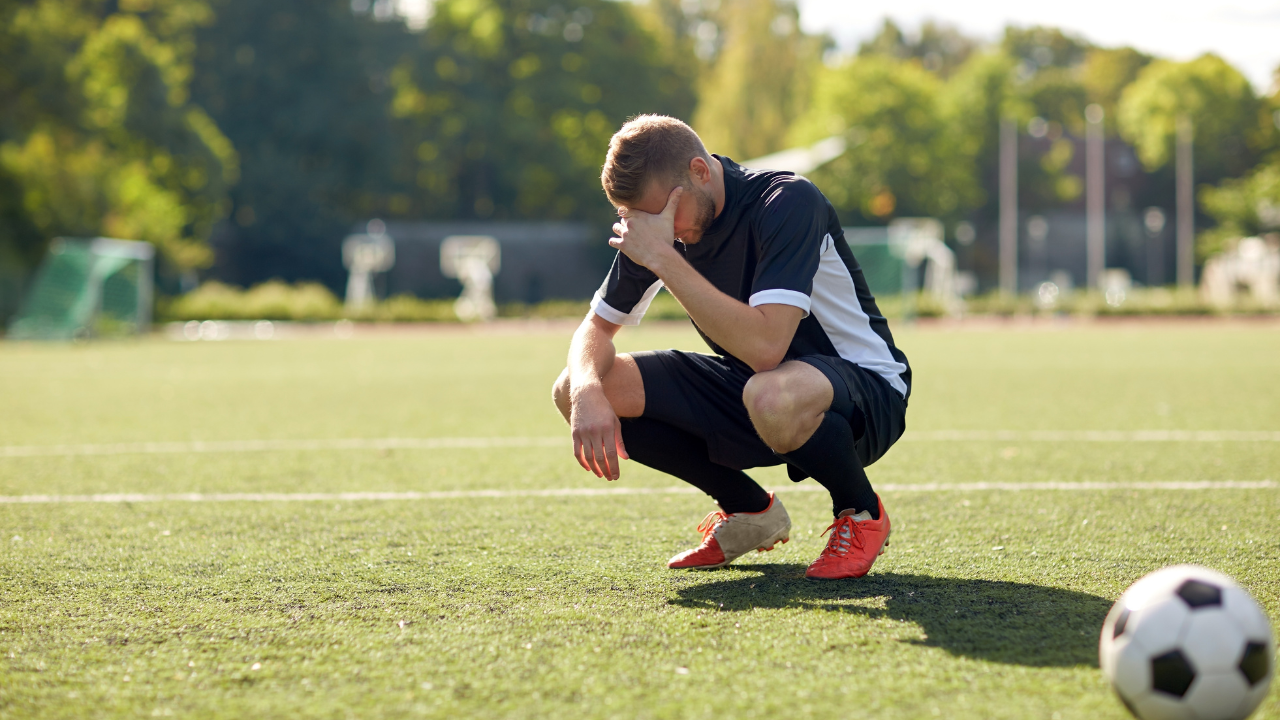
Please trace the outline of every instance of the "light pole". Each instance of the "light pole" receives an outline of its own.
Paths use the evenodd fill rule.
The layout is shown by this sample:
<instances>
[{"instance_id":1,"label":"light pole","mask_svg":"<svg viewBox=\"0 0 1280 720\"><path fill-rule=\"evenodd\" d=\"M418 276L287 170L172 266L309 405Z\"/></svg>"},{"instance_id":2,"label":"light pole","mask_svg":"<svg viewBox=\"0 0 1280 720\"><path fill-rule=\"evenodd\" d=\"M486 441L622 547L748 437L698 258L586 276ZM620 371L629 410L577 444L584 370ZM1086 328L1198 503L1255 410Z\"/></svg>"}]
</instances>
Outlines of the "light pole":
<instances>
[{"instance_id":1,"label":"light pole","mask_svg":"<svg viewBox=\"0 0 1280 720\"><path fill-rule=\"evenodd\" d=\"M1032 283L1042 281L1047 278L1048 255L1047 240L1049 229L1049 222L1042 215L1033 215L1028 220L1026 225L1030 275Z\"/></svg>"},{"instance_id":2,"label":"light pole","mask_svg":"<svg viewBox=\"0 0 1280 720\"><path fill-rule=\"evenodd\" d=\"M1176 161L1176 241L1177 249L1176 262L1177 281L1179 286L1188 287L1194 285L1194 258L1193 253L1194 231L1193 176L1193 123L1187 115L1180 115L1177 120Z\"/></svg>"},{"instance_id":3,"label":"light pole","mask_svg":"<svg viewBox=\"0 0 1280 720\"><path fill-rule=\"evenodd\" d=\"M1104 112L1102 106L1091 104L1085 109L1086 125L1086 235L1087 257L1087 285L1091 288L1097 288L1105 268L1105 153L1103 124Z\"/></svg>"},{"instance_id":4,"label":"light pole","mask_svg":"<svg viewBox=\"0 0 1280 720\"><path fill-rule=\"evenodd\" d=\"M1165 212L1160 207L1148 207L1144 213L1143 220L1148 235L1146 284L1151 287L1163 284L1164 260L1163 247L1160 236L1166 222Z\"/></svg>"},{"instance_id":5,"label":"light pole","mask_svg":"<svg viewBox=\"0 0 1280 720\"><path fill-rule=\"evenodd\" d=\"M1018 132L1016 120L1005 118L1000 121L999 146L999 278L1001 293L1012 296L1017 294L1017 249L1018 227L1017 188L1017 158Z\"/></svg>"}]
</instances>

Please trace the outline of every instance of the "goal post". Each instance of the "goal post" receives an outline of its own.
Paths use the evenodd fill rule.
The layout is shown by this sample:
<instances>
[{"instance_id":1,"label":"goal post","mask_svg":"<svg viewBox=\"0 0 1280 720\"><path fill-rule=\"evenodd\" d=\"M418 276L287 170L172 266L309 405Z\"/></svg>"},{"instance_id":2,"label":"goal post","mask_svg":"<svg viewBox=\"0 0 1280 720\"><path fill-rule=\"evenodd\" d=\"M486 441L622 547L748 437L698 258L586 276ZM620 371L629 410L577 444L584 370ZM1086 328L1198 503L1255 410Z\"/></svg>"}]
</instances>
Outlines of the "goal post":
<instances>
[{"instance_id":1,"label":"goal post","mask_svg":"<svg viewBox=\"0 0 1280 720\"><path fill-rule=\"evenodd\" d=\"M8 330L8 338L32 340L62 340L105 335L120 335L145 332L151 323L153 300L154 247L148 243L107 238L57 238L52 241L24 303Z\"/></svg>"}]
</instances>

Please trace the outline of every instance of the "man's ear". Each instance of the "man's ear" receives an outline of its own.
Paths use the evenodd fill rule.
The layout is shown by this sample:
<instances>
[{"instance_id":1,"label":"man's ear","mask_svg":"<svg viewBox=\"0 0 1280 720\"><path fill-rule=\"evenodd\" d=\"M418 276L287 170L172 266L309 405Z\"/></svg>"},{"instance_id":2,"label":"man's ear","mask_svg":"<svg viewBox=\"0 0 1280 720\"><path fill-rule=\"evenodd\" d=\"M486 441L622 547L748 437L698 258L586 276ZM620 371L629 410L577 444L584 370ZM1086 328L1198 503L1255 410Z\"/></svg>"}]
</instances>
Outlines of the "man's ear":
<instances>
[{"instance_id":1,"label":"man's ear","mask_svg":"<svg viewBox=\"0 0 1280 720\"><path fill-rule=\"evenodd\" d=\"M711 180L711 168L705 159L700 156L696 156L690 160L689 168L690 176L700 184L705 184Z\"/></svg>"}]
</instances>

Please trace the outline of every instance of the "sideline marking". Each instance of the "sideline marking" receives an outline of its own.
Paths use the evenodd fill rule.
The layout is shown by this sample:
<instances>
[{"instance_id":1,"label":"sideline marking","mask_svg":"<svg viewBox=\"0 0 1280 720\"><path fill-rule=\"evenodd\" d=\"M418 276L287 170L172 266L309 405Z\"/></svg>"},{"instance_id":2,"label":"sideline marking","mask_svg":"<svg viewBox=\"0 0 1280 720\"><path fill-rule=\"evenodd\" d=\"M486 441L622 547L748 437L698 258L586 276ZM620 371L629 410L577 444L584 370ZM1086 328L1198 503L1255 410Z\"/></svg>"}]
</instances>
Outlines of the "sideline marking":
<instances>
[{"instance_id":1,"label":"sideline marking","mask_svg":"<svg viewBox=\"0 0 1280 720\"><path fill-rule=\"evenodd\" d=\"M1176 430L1100 431L988 431L940 430L909 432L903 436L902 441L1011 441L1034 442L1280 442L1280 431L1229 431L1216 430L1198 431Z\"/></svg>"},{"instance_id":2,"label":"sideline marking","mask_svg":"<svg viewBox=\"0 0 1280 720\"><path fill-rule=\"evenodd\" d=\"M473 437L329 439L165 442L29 446L0 446L0 458L125 455L130 454L194 454L293 451L376 450L402 449L417 450L568 447L570 443L567 435L550 437ZM1168 430L1112 431L1023 431L939 430L935 431L910 431L901 438L905 442L978 442L989 441L1012 442L1280 442L1280 431L1190 431Z\"/></svg>"},{"instance_id":3,"label":"sideline marking","mask_svg":"<svg viewBox=\"0 0 1280 720\"><path fill-rule=\"evenodd\" d=\"M446 449L478 449L518 447L557 447L570 445L568 435L564 437L503 437L471 438L463 437L421 438L326 439L167 442L29 446L0 446L0 457L92 456L99 455L147 454L187 454L289 451L360 450L411 449L423 450Z\"/></svg>"},{"instance_id":4,"label":"sideline marking","mask_svg":"<svg viewBox=\"0 0 1280 720\"><path fill-rule=\"evenodd\" d=\"M546 497L582 497L644 495L693 494L698 492L697 488L679 486L662 488L563 488L520 490L487 490L408 492L282 493L193 493L159 494L124 493L118 494L0 496L1 504L208 502L313 502L402 501L489 498ZM878 489L887 492L1055 491L1146 490L1273 489L1280 485L1272 480L1255 481L1084 482L1049 482L1015 483L987 482L945 484L941 483L881 484ZM776 492L822 492L826 489L815 484L772 489Z\"/></svg>"}]
</instances>

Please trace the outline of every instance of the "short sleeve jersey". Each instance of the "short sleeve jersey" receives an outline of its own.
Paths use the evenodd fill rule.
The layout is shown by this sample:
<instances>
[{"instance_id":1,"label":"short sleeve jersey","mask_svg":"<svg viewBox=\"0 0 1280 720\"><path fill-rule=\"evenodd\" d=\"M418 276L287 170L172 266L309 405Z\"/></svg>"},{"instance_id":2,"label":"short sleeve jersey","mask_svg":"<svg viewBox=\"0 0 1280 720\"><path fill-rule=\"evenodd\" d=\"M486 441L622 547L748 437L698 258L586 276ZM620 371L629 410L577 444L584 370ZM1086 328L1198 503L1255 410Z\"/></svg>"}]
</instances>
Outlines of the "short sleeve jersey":
<instances>
[{"instance_id":1,"label":"short sleeve jersey","mask_svg":"<svg viewBox=\"0 0 1280 720\"><path fill-rule=\"evenodd\" d=\"M697 243L674 245L694 268L723 293L750 305L781 304L795 306L806 313L789 346L785 360L813 354L841 357L881 376L905 398L910 393L911 372L905 355L895 346L887 322L879 310L845 237L833 206L811 182L790 172L749 170L722 156L716 156L724 168L725 206ZM592 301L592 310L603 319L621 325L637 325L663 284L655 274L618 252L607 277ZM732 358L699 328L699 333L715 353Z\"/></svg>"}]
</instances>

